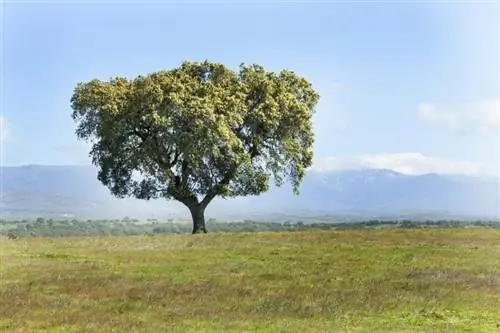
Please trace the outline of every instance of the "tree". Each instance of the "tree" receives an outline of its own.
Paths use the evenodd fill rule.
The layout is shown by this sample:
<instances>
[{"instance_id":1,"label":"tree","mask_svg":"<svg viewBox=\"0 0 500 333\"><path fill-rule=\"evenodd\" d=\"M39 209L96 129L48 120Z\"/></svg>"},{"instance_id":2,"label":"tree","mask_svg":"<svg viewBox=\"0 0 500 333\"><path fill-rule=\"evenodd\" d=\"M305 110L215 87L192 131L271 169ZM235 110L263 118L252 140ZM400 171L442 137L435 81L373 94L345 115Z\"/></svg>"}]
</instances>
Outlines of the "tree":
<instances>
[{"instance_id":1,"label":"tree","mask_svg":"<svg viewBox=\"0 0 500 333\"><path fill-rule=\"evenodd\" d=\"M312 128L312 118L319 96L308 81L288 70L277 73L265 71L261 65L240 66L237 72L230 70L221 64L205 61L200 63L184 61L180 67L130 79L119 77L104 81L96 79L77 85L71 98L72 116L77 125L76 136L92 144L90 154L93 164L99 167L98 178L118 198L130 196L146 200L160 198L177 200L189 208L193 221L193 233L207 232L204 216L205 209L216 196L224 198L261 194L267 190L272 179L277 187L289 180L296 195L306 170L312 164L314 135Z\"/></svg>"}]
</instances>

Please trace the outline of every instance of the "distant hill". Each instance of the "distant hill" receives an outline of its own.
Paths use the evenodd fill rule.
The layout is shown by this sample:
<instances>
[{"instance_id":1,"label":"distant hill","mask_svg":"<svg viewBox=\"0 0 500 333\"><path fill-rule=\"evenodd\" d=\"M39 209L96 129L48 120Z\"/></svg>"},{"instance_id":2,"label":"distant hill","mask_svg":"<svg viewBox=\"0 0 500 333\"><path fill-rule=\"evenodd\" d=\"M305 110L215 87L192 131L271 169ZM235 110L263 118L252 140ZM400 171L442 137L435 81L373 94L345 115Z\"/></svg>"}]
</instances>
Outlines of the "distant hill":
<instances>
[{"instance_id":1,"label":"distant hill","mask_svg":"<svg viewBox=\"0 0 500 333\"><path fill-rule=\"evenodd\" d=\"M331 172L309 172L304 180L300 197L293 197L291 189L283 188L277 189L259 198L248 198L254 201L253 207L266 205L278 207L289 212L303 210L327 213L338 212L354 212L377 216L384 214L395 214L405 212L423 213L428 212L439 212L443 215L455 214L485 216L498 216L500 208L499 203L500 186L497 179L486 179L462 176L449 176L434 174L429 174L417 176L410 176L388 170L368 169L370 170Z\"/></svg>"},{"instance_id":2,"label":"distant hill","mask_svg":"<svg viewBox=\"0 0 500 333\"><path fill-rule=\"evenodd\" d=\"M300 196L294 196L289 185L274 189L264 195L228 200L216 200L207 211L208 217L229 217L243 219L256 216L270 216L274 214L281 216L310 216L329 215L356 218L401 216L415 216L436 218L448 216L499 216L499 183L497 179L486 179L462 176L451 176L432 174L417 176L410 176L387 170L368 170L333 172L310 171L302 184ZM26 166L0 168L1 172L2 197L0 201L0 213L5 217L34 217L39 216L89 218L120 218L127 216L142 218L162 218L187 216L187 210L181 205L174 202L158 201L148 202L131 199L119 200L112 197L107 190L97 179L97 170L90 166L48 166L30 165Z\"/></svg>"}]
</instances>

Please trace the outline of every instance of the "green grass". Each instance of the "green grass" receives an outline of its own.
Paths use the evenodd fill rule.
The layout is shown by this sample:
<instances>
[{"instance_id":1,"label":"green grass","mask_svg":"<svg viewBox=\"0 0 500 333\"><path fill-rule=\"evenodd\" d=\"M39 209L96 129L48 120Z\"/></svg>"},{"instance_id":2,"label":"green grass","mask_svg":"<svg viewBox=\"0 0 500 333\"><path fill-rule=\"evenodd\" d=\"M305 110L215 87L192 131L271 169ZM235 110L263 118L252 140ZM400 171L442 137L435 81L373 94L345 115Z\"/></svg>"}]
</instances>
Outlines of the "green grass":
<instances>
[{"instance_id":1,"label":"green grass","mask_svg":"<svg viewBox=\"0 0 500 333\"><path fill-rule=\"evenodd\" d=\"M402 332L498 332L500 325L500 230L484 229L385 229L381 230L287 232L273 233L186 235L182 236L75 238L0 240L0 331L33 332Z\"/></svg>"}]
</instances>

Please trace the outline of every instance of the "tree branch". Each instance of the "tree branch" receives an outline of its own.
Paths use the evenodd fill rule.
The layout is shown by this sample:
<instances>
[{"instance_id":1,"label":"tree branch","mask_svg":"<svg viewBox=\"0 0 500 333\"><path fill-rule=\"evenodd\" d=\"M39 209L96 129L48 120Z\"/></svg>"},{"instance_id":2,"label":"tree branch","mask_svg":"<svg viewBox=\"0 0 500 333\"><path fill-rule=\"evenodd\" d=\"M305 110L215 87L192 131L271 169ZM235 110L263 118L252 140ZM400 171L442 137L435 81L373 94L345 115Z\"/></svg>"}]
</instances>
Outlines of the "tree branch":
<instances>
[{"instance_id":1,"label":"tree branch","mask_svg":"<svg viewBox=\"0 0 500 333\"><path fill-rule=\"evenodd\" d=\"M181 152L176 149L175 152L173 160L171 160L169 164L170 164L170 168L174 166L178 163L179 158L181 154Z\"/></svg>"},{"instance_id":2,"label":"tree branch","mask_svg":"<svg viewBox=\"0 0 500 333\"><path fill-rule=\"evenodd\" d=\"M181 177L182 185L183 187L187 187L189 175L189 171L188 166L189 168L188 161L184 158L181 164Z\"/></svg>"},{"instance_id":3,"label":"tree branch","mask_svg":"<svg viewBox=\"0 0 500 333\"><path fill-rule=\"evenodd\" d=\"M228 171L225 175L212 189L208 191L206 195L200 203L202 207L206 208L211 201L220 193L223 188L223 187L228 185L235 175L237 170L237 166L235 166L235 167Z\"/></svg>"},{"instance_id":4,"label":"tree branch","mask_svg":"<svg viewBox=\"0 0 500 333\"><path fill-rule=\"evenodd\" d=\"M196 198L193 196L186 193L186 186L184 186L184 179L179 179L180 177L175 175L171 168L177 164L181 155L180 151L176 149L173 158L169 149L166 149L165 153L169 156L168 161L160 151L160 143L157 137L151 134L151 131L147 134L141 132L135 128L131 132L145 142L152 137L154 147L157 151L156 156L156 161L164 172L165 172L170 180L170 185L167 190L171 193L173 198L187 205L191 205L196 203ZM183 167L185 163L183 160Z\"/></svg>"}]
</instances>

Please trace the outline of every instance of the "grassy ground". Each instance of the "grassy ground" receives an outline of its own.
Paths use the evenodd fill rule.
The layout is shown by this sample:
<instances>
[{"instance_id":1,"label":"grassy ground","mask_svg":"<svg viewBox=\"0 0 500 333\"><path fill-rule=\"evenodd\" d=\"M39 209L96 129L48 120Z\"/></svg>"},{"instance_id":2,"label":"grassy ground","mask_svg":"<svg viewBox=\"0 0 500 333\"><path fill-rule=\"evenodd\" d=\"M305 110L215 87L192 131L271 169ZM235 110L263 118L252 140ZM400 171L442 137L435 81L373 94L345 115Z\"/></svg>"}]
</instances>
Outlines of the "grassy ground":
<instances>
[{"instance_id":1,"label":"grassy ground","mask_svg":"<svg viewBox=\"0 0 500 333\"><path fill-rule=\"evenodd\" d=\"M376 230L278 233L189 235L179 236L35 239L0 240L0 331L48 332L334 332L500 332L500 230L482 229L450 229L416 230Z\"/></svg>"}]
</instances>

